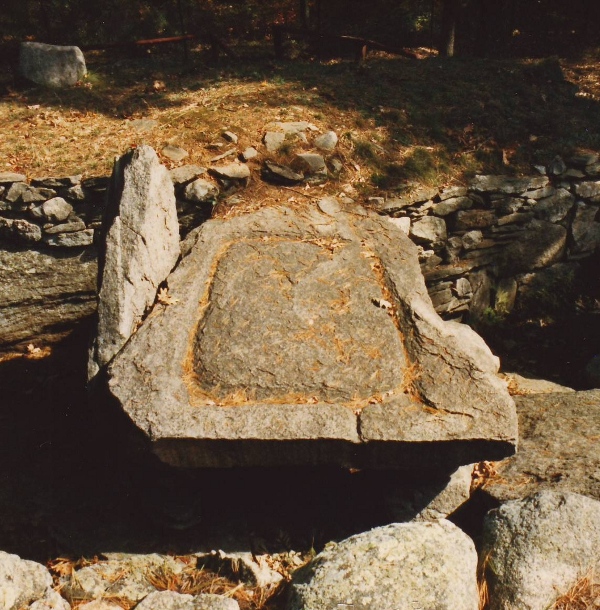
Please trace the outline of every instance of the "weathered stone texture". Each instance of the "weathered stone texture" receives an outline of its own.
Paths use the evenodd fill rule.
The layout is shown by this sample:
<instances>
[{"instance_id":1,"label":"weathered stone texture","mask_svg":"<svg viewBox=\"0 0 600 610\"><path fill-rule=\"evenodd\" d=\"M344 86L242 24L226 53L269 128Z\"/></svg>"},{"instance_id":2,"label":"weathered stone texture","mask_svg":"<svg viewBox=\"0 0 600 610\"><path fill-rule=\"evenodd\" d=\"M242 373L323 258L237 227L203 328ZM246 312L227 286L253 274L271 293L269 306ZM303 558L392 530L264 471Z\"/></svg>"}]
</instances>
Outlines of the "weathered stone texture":
<instances>
[{"instance_id":1,"label":"weathered stone texture","mask_svg":"<svg viewBox=\"0 0 600 610\"><path fill-rule=\"evenodd\" d=\"M448 521L442 520L432 523L393 524L351 537L337 544L330 544L309 564L296 573L292 582L292 595L286 610L321 610L328 608L350 607L359 610L397 610L401 608L435 608L441 610L476 610L478 606L477 586L475 578L477 558L473 543L462 531Z\"/></svg>"}]
</instances>

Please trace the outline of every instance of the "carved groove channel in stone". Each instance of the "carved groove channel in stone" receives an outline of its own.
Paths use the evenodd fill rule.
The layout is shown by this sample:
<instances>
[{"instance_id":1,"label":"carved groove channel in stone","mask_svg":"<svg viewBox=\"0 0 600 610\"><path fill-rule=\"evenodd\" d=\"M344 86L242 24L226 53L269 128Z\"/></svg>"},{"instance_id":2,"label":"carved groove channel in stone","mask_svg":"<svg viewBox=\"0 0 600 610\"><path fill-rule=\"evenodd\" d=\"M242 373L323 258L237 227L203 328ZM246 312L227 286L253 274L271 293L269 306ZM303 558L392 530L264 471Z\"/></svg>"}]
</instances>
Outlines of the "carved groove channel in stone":
<instances>
[{"instance_id":1,"label":"carved groove channel in stone","mask_svg":"<svg viewBox=\"0 0 600 610\"><path fill-rule=\"evenodd\" d=\"M287 400L292 396L319 401L348 401L393 391L401 387L407 365L401 338L391 314L377 305L384 300L384 291L358 243L338 240L291 240L271 238L260 240L242 240L232 243L220 258L213 276L208 307L197 328L191 364L201 390L218 399L244 395L250 400L268 401Z\"/></svg>"}]
</instances>

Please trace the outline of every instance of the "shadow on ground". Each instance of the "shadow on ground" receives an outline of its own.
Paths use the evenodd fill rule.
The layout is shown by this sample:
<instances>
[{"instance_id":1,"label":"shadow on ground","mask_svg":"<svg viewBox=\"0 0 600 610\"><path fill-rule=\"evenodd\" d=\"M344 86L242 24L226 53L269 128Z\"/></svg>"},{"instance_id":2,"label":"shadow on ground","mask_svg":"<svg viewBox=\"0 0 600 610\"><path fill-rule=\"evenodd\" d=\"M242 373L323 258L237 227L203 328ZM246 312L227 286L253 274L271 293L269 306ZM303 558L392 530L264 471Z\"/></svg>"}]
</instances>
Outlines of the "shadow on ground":
<instances>
[{"instance_id":1,"label":"shadow on ground","mask_svg":"<svg viewBox=\"0 0 600 610\"><path fill-rule=\"evenodd\" d=\"M88 328L82 327L44 359L35 360L23 358L0 362L0 549L42 562L60 556L91 556L111 551L181 553L214 549L268 552L319 549L326 543L398 519L398 489L422 483L395 472L351 472L337 468L261 468L178 471L156 464L141 447L131 440L122 415L89 407L85 386ZM410 510L418 511L430 499L425 495Z\"/></svg>"}]
</instances>

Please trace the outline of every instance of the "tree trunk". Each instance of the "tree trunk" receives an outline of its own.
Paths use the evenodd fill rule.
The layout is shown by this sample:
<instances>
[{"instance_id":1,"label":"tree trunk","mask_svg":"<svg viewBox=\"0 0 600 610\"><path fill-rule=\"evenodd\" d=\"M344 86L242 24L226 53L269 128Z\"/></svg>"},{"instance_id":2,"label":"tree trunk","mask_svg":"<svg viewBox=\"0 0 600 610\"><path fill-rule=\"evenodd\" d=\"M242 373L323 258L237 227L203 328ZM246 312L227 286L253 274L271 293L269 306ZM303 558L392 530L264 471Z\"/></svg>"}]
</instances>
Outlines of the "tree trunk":
<instances>
[{"instance_id":1,"label":"tree trunk","mask_svg":"<svg viewBox=\"0 0 600 610\"><path fill-rule=\"evenodd\" d=\"M455 50L455 45L456 29L458 20L458 16L460 4L460 0L444 0L442 15L441 34L442 35L439 49L441 56L450 57L454 56Z\"/></svg>"}]
</instances>

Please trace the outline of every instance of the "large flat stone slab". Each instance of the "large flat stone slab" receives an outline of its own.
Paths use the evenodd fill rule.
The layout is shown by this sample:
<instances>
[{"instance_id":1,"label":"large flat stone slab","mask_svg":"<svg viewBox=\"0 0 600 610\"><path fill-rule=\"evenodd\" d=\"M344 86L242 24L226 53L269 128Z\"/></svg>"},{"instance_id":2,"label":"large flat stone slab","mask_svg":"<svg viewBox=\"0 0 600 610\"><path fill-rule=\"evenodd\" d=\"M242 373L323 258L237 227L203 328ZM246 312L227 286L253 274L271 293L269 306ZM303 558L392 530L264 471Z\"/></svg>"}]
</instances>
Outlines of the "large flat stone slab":
<instances>
[{"instance_id":1,"label":"large flat stone slab","mask_svg":"<svg viewBox=\"0 0 600 610\"><path fill-rule=\"evenodd\" d=\"M108 367L109 387L133 422L149 437L159 458L174 465L195 467L263 464L334 463L351 466L436 468L502 457L513 453L517 434L516 413L504 382L497 377L498 362L480 337L466 326L442 321L432 307L418 263L416 248L403 232L375 215L341 210L339 204L329 201L327 205L298 211L271 208L229 220L211 220L189 236L183 246L183 259L167 280L169 297L162 299Z\"/></svg>"}]
</instances>

